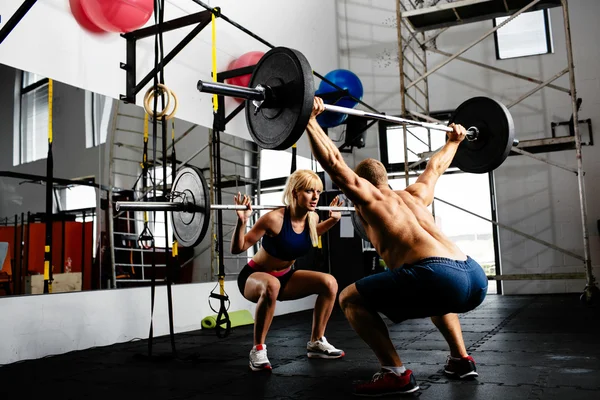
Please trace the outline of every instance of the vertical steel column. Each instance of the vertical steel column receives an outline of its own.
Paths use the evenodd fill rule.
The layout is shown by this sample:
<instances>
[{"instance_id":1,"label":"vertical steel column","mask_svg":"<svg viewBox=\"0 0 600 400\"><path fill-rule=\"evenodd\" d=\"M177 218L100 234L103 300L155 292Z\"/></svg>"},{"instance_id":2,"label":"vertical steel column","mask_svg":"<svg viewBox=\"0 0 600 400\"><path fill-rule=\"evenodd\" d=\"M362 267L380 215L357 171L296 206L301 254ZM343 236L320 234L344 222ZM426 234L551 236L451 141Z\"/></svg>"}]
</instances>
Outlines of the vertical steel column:
<instances>
[{"instance_id":1,"label":"vertical steel column","mask_svg":"<svg viewBox=\"0 0 600 400\"><path fill-rule=\"evenodd\" d=\"M587 210L585 190L583 165L581 147L581 137L578 125L578 114L577 99L571 37L569 15L567 0L561 0L562 4L564 21L566 48L567 52L569 73L572 109L573 114L572 116L576 148L577 170L577 175L583 237L584 251L584 259L586 278L586 283L585 294L587 299L591 301L591 291L595 284L595 279L593 274L590 254L589 235L587 224Z\"/></svg>"},{"instance_id":2,"label":"vertical steel column","mask_svg":"<svg viewBox=\"0 0 600 400\"><path fill-rule=\"evenodd\" d=\"M405 92L406 92L404 80L405 80L404 65L404 55L402 49L403 38L402 37L402 21L401 0L397 0L396 5L397 30L398 46L398 57L399 67L400 85L401 107L401 115L405 117L406 113ZM405 183L407 187L409 184L409 174L408 155L407 130L406 125L403 125L404 153L404 161Z\"/></svg>"}]
</instances>

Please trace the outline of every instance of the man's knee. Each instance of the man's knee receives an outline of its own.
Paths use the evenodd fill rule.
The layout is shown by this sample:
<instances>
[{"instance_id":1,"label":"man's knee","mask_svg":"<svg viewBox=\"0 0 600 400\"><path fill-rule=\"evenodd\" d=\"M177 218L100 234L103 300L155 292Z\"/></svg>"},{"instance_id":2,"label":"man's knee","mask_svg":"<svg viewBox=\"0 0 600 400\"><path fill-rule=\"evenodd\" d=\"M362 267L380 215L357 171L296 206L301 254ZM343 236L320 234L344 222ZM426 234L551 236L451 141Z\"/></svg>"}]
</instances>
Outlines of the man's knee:
<instances>
[{"instance_id":1,"label":"man's knee","mask_svg":"<svg viewBox=\"0 0 600 400\"><path fill-rule=\"evenodd\" d=\"M342 310L343 310L353 305L358 304L363 302L361 296L357 290L355 284L353 284L348 286L342 290L339 296L339 304Z\"/></svg>"}]
</instances>

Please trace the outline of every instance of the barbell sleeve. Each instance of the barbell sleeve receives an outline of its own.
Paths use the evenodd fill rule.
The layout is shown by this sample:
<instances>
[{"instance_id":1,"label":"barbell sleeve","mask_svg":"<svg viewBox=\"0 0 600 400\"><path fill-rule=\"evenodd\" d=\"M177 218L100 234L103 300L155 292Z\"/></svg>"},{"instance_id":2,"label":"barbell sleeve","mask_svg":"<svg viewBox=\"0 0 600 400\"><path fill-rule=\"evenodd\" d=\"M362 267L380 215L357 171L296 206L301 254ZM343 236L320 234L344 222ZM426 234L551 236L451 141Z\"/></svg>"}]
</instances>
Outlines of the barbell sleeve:
<instances>
[{"instance_id":1,"label":"barbell sleeve","mask_svg":"<svg viewBox=\"0 0 600 400\"><path fill-rule=\"evenodd\" d=\"M117 201L115 204L116 211L181 211L186 208L183 203L169 202L151 202L129 201Z\"/></svg>"},{"instance_id":2,"label":"barbell sleeve","mask_svg":"<svg viewBox=\"0 0 600 400\"><path fill-rule=\"evenodd\" d=\"M197 84L197 89L201 92L232 97L241 98L251 100L258 100L260 101L265 100L265 92L258 89L240 86L221 83L207 82L199 80Z\"/></svg>"},{"instance_id":3,"label":"barbell sleeve","mask_svg":"<svg viewBox=\"0 0 600 400\"><path fill-rule=\"evenodd\" d=\"M185 202L151 202L129 201L119 201L114 204L117 211L187 211L194 212L193 205ZM243 205L210 205L211 210L245 210L248 208ZM320 211L354 211L354 207L319 206L315 208ZM281 205L252 205L252 210L271 210L285 207Z\"/></svg>"}]
</instances>

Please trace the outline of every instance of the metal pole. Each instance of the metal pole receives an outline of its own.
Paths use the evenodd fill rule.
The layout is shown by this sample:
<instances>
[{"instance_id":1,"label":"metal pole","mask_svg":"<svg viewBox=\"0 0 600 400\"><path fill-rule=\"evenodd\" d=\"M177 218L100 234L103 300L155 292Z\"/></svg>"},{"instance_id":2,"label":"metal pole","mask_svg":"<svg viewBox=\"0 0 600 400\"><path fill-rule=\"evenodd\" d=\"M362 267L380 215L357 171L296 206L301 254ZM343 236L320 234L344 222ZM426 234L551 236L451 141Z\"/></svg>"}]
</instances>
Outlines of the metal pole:
<instances>
[{"instance_id":1,"label":"metal pole","mask_svg":"<svg viewBox=\"0 0 600 400\"><path fill-rule=\"evenodd\" d=\"M407 90L408 89L428 76L440 69L459 56L482 41L487 37L492 34L512 20L522 13L526 11L531 8L541 0L534 0L526 6L521 9L514 14L509 18L498 25L491 30L487 32L481 37L467 46L463 48L443 62L412 82L412 83L407 86Z\"/></svg>"},{"instance_id":2,"label":"metal pole","mask_svg":"<svg viewBox=\"0 0 600 400\"><path fill-rule=\"evenodd\" d=\"M586 284L585 293L587 300L591 300L592 289L596 284L592 269L589 240L589 234L587 224L587 210L581 146L581 138L578 125L578 114L577 99L572 48L572 44L567 0L561 0L563 11L566 45L567 52L571 95L573 124L576 148L577 170L577 174L583 238L584 250L584 261L586 276Z\"/></svg>"},{"instance_id":3,"label":"metal pole","mask_svg":"<svg viewBox=\"0 0 600 400\"><path fill-rule=\"evenodd\" d=\"M360 110L337 106L328 104L324 104L325 111L328 111L352 115L375 119L404 124L414 125L446 132L453 132L452 128L438 124L434 124L392 116L367 112Z\"/></svg>"},{"instance_id":4,"label":"metal pole","mask_svg":"<svg viewBox=\"0 0 600 400\"><path fill-rule=\"evenodd\" d=\"M536 242L558 251L559 251L572 257L583 261L584 257L570 251L557 246L553 244L540 239L511 227L498 222L487 218L470 211L451 203L438 198L434 196L434 199L455 208L500 227Z\"/></svg>"},{"instance_id":5,"label":"metal pole","mask_svg":"<svg viewBox=\"0 0 600 400\"><path fill-rule=\"evenodd\" d=\"M6 23L4 27L0 31L0 44L1 44L27 13L36 2L38 0L25 0L22 4Z\"/></svg>"},{"instance_id":6,"label":"metal pole","mask_svg":"<svg viewBox=\"0 0 600 400\"><path fill-rule=\"evenodd\" d=\"M194 212L194 205L190 203L180 202L151 202L129 201L118 201L115 205L116 211L165 211ZM246 210L247 206L241 205L215 204L210 206L210 210ZM315 208L319 211L355 211L354 207L345 207L319 206ZM282 205L254 205L250 207L254 210L271 210L285 207Z\"/></svg>"},{"instance_id":7,"label":"metal pole","mask_svg":"<svg viewBox=\"0 0 600 400\"><path fill-rule=\"evenodd\" d=\"M515 105L519 103L526 98L530 96L541 89L546 86L551 82L557 79L568 72L569 72L569 68L565 68L565 69L556 74L552 77L537 86L521 96L521 97L509 104L505 106L510 109L511 108Z\"/></svg>"},{"instance_id":8,"label":"metal pole","mask_svg":"<svg viewBox=\"0 0 600 400\"><path fill-rule=\"evenodd\" d=\"M199 80L197 83L197 89L201 92L232 97L237 97L250 100L258 100L260 101L265 100L265 92L257 89L234 85L209 82Z\"/></svg>"},{"instance_id":9,"label":"metal pole","mask_svg":"<svg viewBox=\"0 0 600 400\"><path fill-rule=\"evenodd\" d=\"M504 74L520 79L528 81L534 83L539 84L544 83L540 80L523 75L510 71L492 66L487 64L462 57L456 57L456 59L464 62ZM449 57L453 54L431 47L427 47L426 50L442 55ZM551 84L548 84L547 87L567 93L571 93L569 89L559 86Z\"/></svg>"},{"instance_id":10,"label":"metal pole","mask_svg":"<svg viewBox=\"0 0 600 400\"><path fill-rule=\"evenodd\" d=\"M573 168L551 161L546 158L539 156L524 150L517 147L514 147L510 150L515 152L529 157L557 167L573 173L578 174L579 172L577 169Z\"/></svg>"},{"instance_id":11,"label":"metal pole","mask_svg":"<svg viewBox=\"0 0 600 400\"><path fill-rule=\"evenodd\" d=\"M405 85L404 60L402 28L402 21L401 0L396 0L397 35L398 45L398 54L400 86L401 108L401 115L406 115L406 101L405 97L406 89ZM409 186L409 171L408 160L407 137L407 132L406 125L403 125L404 156L405 185Z\"/></svg>"}]
</instances>

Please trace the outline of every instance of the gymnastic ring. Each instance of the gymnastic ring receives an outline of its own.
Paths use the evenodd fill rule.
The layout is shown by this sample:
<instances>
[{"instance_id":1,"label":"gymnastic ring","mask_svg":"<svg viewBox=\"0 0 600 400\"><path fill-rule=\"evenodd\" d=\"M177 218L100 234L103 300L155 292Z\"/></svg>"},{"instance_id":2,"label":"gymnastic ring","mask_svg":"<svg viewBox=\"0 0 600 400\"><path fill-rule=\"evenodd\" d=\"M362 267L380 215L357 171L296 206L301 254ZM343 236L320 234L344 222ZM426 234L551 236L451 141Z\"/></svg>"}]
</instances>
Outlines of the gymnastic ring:
<instances>
[{"instance_id":1,"label":"gymnastic ring","mask_svg":"<svg viewBox=\"0 0 600 400\"><path fill-rule=\"evenodd\" d=\"M174 92L170 89L168 89L169 91L170 96L174 101L173 110L171 113L164 117L165 120L169 120L173 118L175 115L178 108L178 101L177 97Z\"/></svg>"},{"instance_id":2,"label":"gymnastic ring","mask_svg":"<svg viewBox=\"0 0 600 400\"><path fill-rule=\"evenodd\" d=\"M162 117L166 114L170 104L171 100L171 92L164 84L157 84L157 90L154 86L149 88L144 96L144 107L147 114L153 116L154 118L158 118ZM154 98L156 92L158 92L158 89L167 94L167 103L163 109L159 113L155 113L150 105L150 101Z\"/></svg>"}]
</instances>

